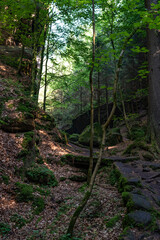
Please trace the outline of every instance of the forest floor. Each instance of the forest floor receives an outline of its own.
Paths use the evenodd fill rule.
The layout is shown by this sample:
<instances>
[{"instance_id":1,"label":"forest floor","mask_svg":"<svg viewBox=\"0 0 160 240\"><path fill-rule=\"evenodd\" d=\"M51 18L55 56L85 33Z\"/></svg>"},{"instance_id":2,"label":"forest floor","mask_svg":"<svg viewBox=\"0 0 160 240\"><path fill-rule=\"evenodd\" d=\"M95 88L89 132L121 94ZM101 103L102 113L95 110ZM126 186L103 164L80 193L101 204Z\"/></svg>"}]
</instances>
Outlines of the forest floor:
<instances>
[{"instance_id":1,"label":"forest floor","mask_svg":"<svg viewBox=\"0 0 160 240\"><path fill-rule=\"evenodd\" d=\"M53 239L57 240L65 233L71 216L79 202L82 198L85 190L86 184L84 183L71 181L69 177L76 174L82 174L79 169L66 165L60 165L60 156L69 152L73 152L73 146L67 146L54 142L45 130L39 130L41 141L39 147L40 153L44 160L48 158L53 160L50 164L45 161L46 166L53 171L58 181L58 186L52 188L48 188L49 194L48 196L44 196L45 202L45 208L43 212L38 215L34 215L32 209L32 203L20 203L15 201L15 182L24 182L14 174L16 165L19 168L21 163L17 161L16 157L21 148L21 144L23 139L23 134L4 133L1 129L0 134L0 154L1 164L0 169L2 174L9 177L9 181L7 184L3 183L1 185L1 206L0 204L1 221L10 224L12 231L2 239ZM126 210L124 208L121 196L116 187L110 185L109 180L109 169L104 168L99 171L93 191L92 195L85 209L78 220L75 228L74 235L80 239L107 239L112 239L116 240L122 232L122 220ZM116 216L117 216L117 221L112 228L107 228L106 224L109 219ZM28 222L20 228L17 221L21 222L23 218ZM16 221L12 220L15 215L19 216L19 220ZM32 186L36 188L37 186L33 184Z\"/></svg>"},{"instance_id":2,"label":"forest floor","mask_svg":"<svg viewBox=\"0 0 160 240\"><path fill-rule=\"evenodd\" d=\"M18 159L17 156L22 150L22 144L24 137L24 133L7 133L0 129L0 220L0 229L3 236L0 236L0 239L19 240L68 240L65 234L71 217L74 211L83 197L86 189L86 182L81 182L73 181L72 176L85 176L85 172L81 169L65 164L61 162L61 157L67 154L89 156L89 149L83 148L72 143L64 144L56 142L53 137L50 131L42 129L34 131L38 135L40 140L38 146L39 151L45 166L53 172L59 184L54 187L48 187L31 183L25 178L17 173L17 169L23 166L23 161ZM111 185L109 175L112 170L112 166L100 168L97 176L91 197L81 215L77 221L74 231L75 240L118 240L123 231L122 223L127 210L124 206L121 195L118 191L117 187ZM45 203L41 212L35 214L33 201L23 202L17 201L16 194L16 182L27 184L32 187L34 191L34 197L42 197ZM127 138L125 127L121 127L121 132L123 136L123 142L111 147L105 148L104 157L117 156L121 156L126 147L133 142ZM16 74L15 70L1 63L0 66L0 74L2 78L0 82L0 89L3 93L5 86L3 82L3 78L11 78L16 81ZM143 150L138 150L139 157L143 162ZM142 231L140 234L141 238L130 238L133 239L149 239L142 236ZM95 149L95 156L98 152L98 149ZM150 239L160 239L155 237Z\"/></svg>"}]
</instances>

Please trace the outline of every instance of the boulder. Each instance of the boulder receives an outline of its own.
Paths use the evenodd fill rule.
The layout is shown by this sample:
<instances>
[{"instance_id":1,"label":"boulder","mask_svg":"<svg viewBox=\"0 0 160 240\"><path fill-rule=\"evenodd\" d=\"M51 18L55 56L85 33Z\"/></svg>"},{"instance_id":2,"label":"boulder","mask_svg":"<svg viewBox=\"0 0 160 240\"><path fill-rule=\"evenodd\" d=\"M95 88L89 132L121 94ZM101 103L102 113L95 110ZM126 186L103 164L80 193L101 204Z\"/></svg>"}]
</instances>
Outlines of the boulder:
<instances>
[{"instance_id":1,"label":"boulder","mask_svg":"<svg viewBox=\"0 0 160 240\"><path fill-rule=\"evenodd\" d=\"M122 136L120 132L120 129L118 128L111 128L113 129L109 129L106 135L106 142L108 146L113 146L121 142L122 142Z\"/></svg>"},{"instance_id":2,"label":"boulder","mask_svg":"<svg viewBox=\"0 0 160 240\"><path fill-rule=\"evenodd\" d=\"M152 222L152 217L150 213L148 212L143 211L139 210L137 210L135 211L130 213L129 212L127 216L129 221L133 223L138 226L140 225L142 226L146 226Z\"/></svg>"},{"instance_id":3,"label":"boulder","mask_svg":"<svg viewBox=\"0 0 160 240\"><path fill-rule=\"evenodd\" d=\"M99 147L101 143L102 135L102 128L100 124L99 123L95 123L94 126L94 134L93 143L94 147ZM89 146L90 142L90 126L87 126L81 134L80 134L79 138L78 142L79 140L79 143L84 145Z\"/></svg>"},{"instance_id":4,"label":"boulder","mask_svg":"<svg viewBox=\"0 0 160 240\"><path fill-rule=\"evenodd\" d=\"M137 194L131 194L132 201L134 206L134 208L139 209L149 210L151 209L151 205L149 201L147 200L145 196Z\"/></svg>"}]
</instances>

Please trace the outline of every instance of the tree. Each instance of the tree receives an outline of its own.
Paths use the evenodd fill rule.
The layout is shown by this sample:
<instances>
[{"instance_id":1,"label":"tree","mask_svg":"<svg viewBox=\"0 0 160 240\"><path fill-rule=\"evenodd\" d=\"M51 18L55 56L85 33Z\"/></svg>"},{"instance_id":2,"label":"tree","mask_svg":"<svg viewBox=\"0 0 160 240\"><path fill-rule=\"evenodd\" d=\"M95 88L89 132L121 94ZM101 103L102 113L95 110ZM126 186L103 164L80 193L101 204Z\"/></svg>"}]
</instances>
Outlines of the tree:
<instances>
[{"instance_id":1,"label":"tree","mask_svg":"<svg viewBox=\"0 0 160 240\"><path fill-rule=\"evenodd\" d=\"M158 29L157 28L157 24L159 20L159 13L157 13L157 9L159 8L158 1L146 0L145 3L147 8L150 13L151 11L153 21L150 21L150 22L147 28L148 49L149 49L148 59L149 67L149 117L151 136L151 140L156 140L159 146L160 146L160 121L159 123L160 115L160 107L159 109L160 103L160 94L159 96L160 88L160 60L159 62L160 54L160 44L159 46L160 38L160 34Z\"/></svg>"}]
</instances>

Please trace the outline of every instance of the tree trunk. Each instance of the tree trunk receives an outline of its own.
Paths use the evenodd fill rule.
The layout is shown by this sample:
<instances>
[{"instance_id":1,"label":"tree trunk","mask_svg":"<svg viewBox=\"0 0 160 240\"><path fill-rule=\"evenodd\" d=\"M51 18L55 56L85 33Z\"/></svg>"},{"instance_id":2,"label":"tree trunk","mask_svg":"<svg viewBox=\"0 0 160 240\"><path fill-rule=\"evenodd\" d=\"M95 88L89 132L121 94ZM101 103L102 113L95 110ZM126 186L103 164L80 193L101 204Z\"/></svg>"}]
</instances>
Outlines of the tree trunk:
<instances>
[{"instance_id":1,"label":"tree trunk","mask_svg":"<svg viewBox=\"0 0 160 240\"><path fill-rule=\"evenodd\" d=\"M42 75L43 65L44 58L45 44L47 33L48 25L45 25L44 30L44 37L42 47L41 54L40 67L38 73L38 78L37 76L38 80L38 84L37 95L36 93L37 97L37 101L38 103L39 93L40 87Z\"/></svg>"},{"instance_id":2,"label":"tree trunk","mask_svg":"<svg viewBox=\"0 0 160 240\"><path fill-rule=\"evenodd\" d=\"M22 62L22 61L24 54L24 45L22 45L21 53L20 60L17 72L17 74L21 74Z\"/></svg>"},{"instance_id":3,"label":"tree trunk","mask_svg":"<svg viewBox=\"0 0 160 240\"><path fill-rule=\"evenodd\" d=\"M160 148L160 97L160 34L159 30L151 29L147 28L148 49L149 49L148 59L149 65L149 99L148 97L149 105L149 118L150 132L151 140L156 140L156 141ZM146 0L146 6L149 11L151 8L151 3L159 4L157 0Z\"/></svg>"},{"instance_id":4,"label":"tree trunk","mask_svg":"<svg viewBox=\"0 0 160 240\"><path fill-rule=\"evenodd\" d=\"M91 110L90 117L90 130L91 128L90 137L90 159L88 172L87 183L91 182L90 181L93 169L93 145L94 127L94 116L93 99L94 90L93 87L93 74L95 58L95 15L94 4L94 0L92 0L92 17L93 35L92 52L92 65L89 78L90 80L90 89L91 93L90 102L90 112Z\"/></svg>"},{"instance_id":5,"label":"tree trunk","mask_svg":"<svg viewBox=\"0 0 160 240\"><path fill-rule=\"evenodd\" d=\"M45 71L45 78L44 91L44 95L43 108L44 112L46 109L46 105L47 91L47 87L48 83L47 80L48 66L49 52L49 48L50 38L50 34L49 32L47 43L47 49L46 56Z\"/></svg>"},{"instance_id":6,"label":"tree trunk","mask_svg":"<svg viewBox=\"0 0 160 240\"><path fill-rule=\"evenodd\" d=\"M101 118L100 113L100 71L98 71L98 80L97 84L98 82L97 86L98 84L97 88L98 87L97 91L98 89L98 93L97 96L98 94L98 99L97 104L98 102L98 123L100 124L101 123L100 116Z\"/></svg>"},{"instance_id":7,"label":"tree trunk","mask_svg":"<svg viewBox=\"0 0 160 240\"><path fill-rule=\"evenodd\" d=\"M99 167L101 163L102 155L104 148L105 144L106 130L110 123L113 117L116 107L116 99L118 82L119 78L119 74L122 63L122 61L127 44L130 39L134 34L137 30L136 28L129 36L125 41L120 54L117 65L115 73L114 83L113 92L113 106L110 114L108 118L102 127L103 132L100 150L99 149L99 154L97 162L95 168L91 177L89 185L84 197L79 205L75 211L72 217L67 230L67 235L68 233L71 238L73 234L73 232L74 226L80 214L84 208L89 199L91 195L94 184Z\"/></svg>"}]
</instances>

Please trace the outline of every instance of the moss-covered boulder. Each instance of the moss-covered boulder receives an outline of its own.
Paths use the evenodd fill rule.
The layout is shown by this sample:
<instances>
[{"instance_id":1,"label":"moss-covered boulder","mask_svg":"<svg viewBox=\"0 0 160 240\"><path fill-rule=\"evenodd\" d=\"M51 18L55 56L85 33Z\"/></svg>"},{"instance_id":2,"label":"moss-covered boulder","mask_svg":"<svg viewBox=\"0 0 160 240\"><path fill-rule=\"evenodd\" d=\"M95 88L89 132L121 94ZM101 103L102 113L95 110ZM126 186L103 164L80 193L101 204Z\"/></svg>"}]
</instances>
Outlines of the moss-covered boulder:
<instances>
[{"instance_id":1,"label":"moss-covered boulder","mask_svg":"<svg viewBox=\"0 0 160 240\"><path fill-rule=\"evenodd\" d=\"M28 103L28 100L24 98L19 98L21 99L12 99L8 100L5 102L1 111L1 120L0 125L3 130L7 132L13 132L11 133L21 132L25 132L34 130L35 126L34 119L34 114L36 109L34 107L32 103Z\"/></svg>"},{"instance_id":2,"label":"moss-covered boulder","mask_svg":"<svg viewBox=\"0 0 160 240\"><path fill-rule=\"evenodd\" d=\"M53 186L51 187L57 186L58 183L52 171L46 167L42 166L36 166L26 170L26 176L29 181L39 184L44 185Z\"/></svg>"},{"instance_id":3,"label":"moss-covered boulder","mask_svg":"<svg viewBox=\"0 0 160 240\"><path fill-rule=\"evenodd\" d=\"M109 129L107 132L106 137L106 142L108 146L113 146L121 142L122 142L122 136L120 132L120 129L118 128L111 128L113 129Z\"/></svg>"},{"instance_id":4,"label":"moss-covered boulder","mask_svg":"<svg viewBox=\"0 0 160 240\"><path fill-rule=\"evenodd\" d=\"M50 130L48 131L52 130L56 126L54 118L42 110L40 109L39 108L36 114L36 118L35 121L36 129L41 129Z\"/></svg>"},{"instance_id":5,"label":"moss-covered boulder","mask_svg":"<svg viewBox=\"0 0 160 240\"><path fill-rule=\"evenodd\" d=\"M100 146L102 137L102 128L100 124L98 123L94 123L94 134L93 143L94 147L96 147ZM79 142L79 143L84 145L89 146L90 142L90 126L87 126L80 135L78 140Z\"/></svg>"},{"instance_id":6,"label":"moss-covered boulder","mask_svg":"<svg viewBox=\"0 0 160 240\"><path fill-rule=\"evenodd\" d=\"M73 134L69 136L69 140L75 142L77 142L79 138L79 134Z\"/></svg>"}]
</instances>

